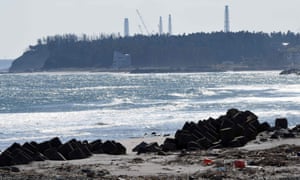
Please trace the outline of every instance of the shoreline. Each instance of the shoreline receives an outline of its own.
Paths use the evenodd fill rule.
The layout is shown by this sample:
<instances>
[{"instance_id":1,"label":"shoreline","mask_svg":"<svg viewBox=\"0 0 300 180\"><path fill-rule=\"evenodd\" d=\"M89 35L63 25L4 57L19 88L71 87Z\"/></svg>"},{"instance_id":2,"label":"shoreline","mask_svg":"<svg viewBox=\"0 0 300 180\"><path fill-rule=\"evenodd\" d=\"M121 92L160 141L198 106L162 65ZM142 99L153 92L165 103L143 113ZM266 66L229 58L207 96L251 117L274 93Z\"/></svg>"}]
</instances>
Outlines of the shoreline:
<instances>
[{"instance_id":1,"label":"shoreline","mask_svg":"<svg viewBox=\"0 0 300 180\"><path fill-rule=\"evenodd\" d=\"M44 70L31 71L13 72L7 71L9 72L1 72L1 74L8 74L39 73L70 73L74 72L74 73L78 72L101 73L101 72L106 73L121 73L140 74L145 74L166 73L198 73L219 72L239 72L260 71L281 71L288 68L285 67L281 68L249 68L241 69L227 68L223 69L207 68L202 69L202 68L198 69L180 68L164 68L148 67L144 67L142 68L126 68L122 69L102 68L64 68L60 69Z\"/></svg>"},{"instance_id":2,"label":"shoreline","mask_svg":"<svg viewBox=\"0 0 300 180\"><path fill-rule=\"evenodd\" d=\"M281 139L260 143L256 140L252 141L243 147L237 148L230 148L187 152L184 154L180 151L168 153L167 155L159 155L151 153L138 155L131 151L134 146L140 142L144 141L148 143L155 142L162 142L165 137L145 137L141 138L133 138L121 141L127 148L127 154L123 155L114 155L96 154L87 159L63 161L53 161L33 162L29 164L16 166L21 172L6 172L0 169L0 178L13 178L15 179L29 177L33 179L84 179L88 178L93 179L147 179L192 178L203 178L218 174L225 175L230 179L237 175L242 179L249 179L259 174L267 179L272 178L277 179L291 177L300 177L300 158L288 156L293 159L282 167L278 166L271 166L247 165L247 168L243 169L234 168L232 164L235 160L244 160L249 163L256 158L251 156L256 152L265 153L267 157L271 155L276 156L271 152L283 151L280 149L298 148L300 151L300 138L294 139ZM215 163L205 166L202 161L207 158L212 159Z\"/></svg>"}]
</instances>

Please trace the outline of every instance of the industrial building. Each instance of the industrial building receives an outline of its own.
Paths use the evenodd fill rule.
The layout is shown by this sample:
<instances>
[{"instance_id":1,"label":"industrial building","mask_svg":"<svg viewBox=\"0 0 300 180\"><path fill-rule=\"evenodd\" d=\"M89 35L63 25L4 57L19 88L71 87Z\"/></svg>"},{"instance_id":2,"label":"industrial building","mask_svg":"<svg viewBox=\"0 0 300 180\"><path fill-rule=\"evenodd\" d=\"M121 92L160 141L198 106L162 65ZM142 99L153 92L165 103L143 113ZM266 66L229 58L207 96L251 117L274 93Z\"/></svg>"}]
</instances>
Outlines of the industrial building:
<instances>
[{"instance_id":1,"label":"industrial building","mask_svg":"<svg viewBox=\"0 0 300 180\"><path fill-rule=\"evenodd\" d=\"M129 68L131 65L131 58L130 54L124 54L120 52L116 51L114 51L113 58L113 62L112 67L116 69L125 68Z\"/></svg>"},{"instance_id":2,"label":"industrial building","mask_svg":"<svg viewBox=\"0 0 300 180\"><path fill-rule=\"evenodd\" d=\"M227 5L225 6L225 10L224 25L224 32L226 33L230 32L230 28L229 15L229 6Z\"/></svg>"},{"instance_id":3,"label":"industrial building","mask_svg":"<svg viewBox=\"0 0 300 180\"><path fill-rule=\"evenodd\" d=\"M130 35L129 32L129 20L130 19L126 18L124 20L124 37L128 37Z\"/></svg>"}]
</instances>

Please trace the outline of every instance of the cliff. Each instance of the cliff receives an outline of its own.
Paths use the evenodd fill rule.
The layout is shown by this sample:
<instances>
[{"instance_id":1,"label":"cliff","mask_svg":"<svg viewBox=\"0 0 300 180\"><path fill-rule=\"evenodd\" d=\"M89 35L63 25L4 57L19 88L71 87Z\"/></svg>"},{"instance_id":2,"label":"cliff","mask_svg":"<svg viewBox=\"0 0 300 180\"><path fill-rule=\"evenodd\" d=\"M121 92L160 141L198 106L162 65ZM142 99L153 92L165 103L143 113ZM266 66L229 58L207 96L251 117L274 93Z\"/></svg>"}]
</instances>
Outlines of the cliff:
<instances>
[{"instance_id":1,"label":"cliff","mask_svg":"<svg viewBox=\"0 0 300 180\"><path fill-rule=\"evenodd\" d=\"M22 72L32 72L39 71L43 70L44 65L50 54L48 49L46 48L48 47L41 47L38 49L31 49L27 51L21 56L15 60L13 62L9 70L9 72L17 73Z\"/></svg>"}]
</instances>

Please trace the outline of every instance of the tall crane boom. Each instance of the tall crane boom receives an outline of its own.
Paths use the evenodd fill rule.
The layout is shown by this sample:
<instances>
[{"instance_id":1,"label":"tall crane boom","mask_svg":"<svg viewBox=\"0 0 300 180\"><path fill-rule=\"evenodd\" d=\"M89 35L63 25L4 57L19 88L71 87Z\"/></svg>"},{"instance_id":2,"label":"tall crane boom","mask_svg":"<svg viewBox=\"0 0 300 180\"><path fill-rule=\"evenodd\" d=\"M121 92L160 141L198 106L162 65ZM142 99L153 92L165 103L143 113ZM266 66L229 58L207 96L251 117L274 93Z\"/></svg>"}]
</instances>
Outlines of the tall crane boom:
<instances>
[{"instance_id":1,"label":"tall crane boom","mask_svg":"<svg viewBox=\"0 0 300 180\"><path fill-rule=\"evenodd\" d=\"M137 14L139 17L143 26L146 31L149 36L150 34L146 25L145 24L145 23L138 9L136 9Z\"/></svg>"}]
</instances>

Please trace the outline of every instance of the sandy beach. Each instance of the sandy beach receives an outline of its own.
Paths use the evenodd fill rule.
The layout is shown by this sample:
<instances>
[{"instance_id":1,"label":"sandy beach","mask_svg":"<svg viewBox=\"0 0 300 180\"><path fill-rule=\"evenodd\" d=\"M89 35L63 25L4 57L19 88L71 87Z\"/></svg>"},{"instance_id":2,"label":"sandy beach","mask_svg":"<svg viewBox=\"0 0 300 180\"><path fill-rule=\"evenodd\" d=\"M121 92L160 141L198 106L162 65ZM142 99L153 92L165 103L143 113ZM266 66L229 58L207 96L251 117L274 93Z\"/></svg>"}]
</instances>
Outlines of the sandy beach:
<instances>
[{"instance_id":1,"label":"sandy beach","mask_svg":"<svg viewBox=\"0 0 300 180\"><path fill-rule=\"evenodd\" d=\"M298 152L300 152L300 138L270 140L267 142L261 142L258 136L257 140L252 141L243 147L237 148L230 148L185 152L187 151L173 152L167 153L163 156L156 153L151 153L138 155L130 150L142 141L149 143L156 142L160 144L164 141L165 137L160 136L150 137L136 138L120 141L127 149L127 155L111 155L95 154L89 158L80 160L58 161L53 161L33 162L27 165L14 166L19 170L8 170L2 169L0 179L121 179L217 179L296 179L300 179L300 158ZM242 168L236 168L233 163L237 160L243 160L247 165ZM212 160L211 164L207 165L203 164L205 159Z\"/></svg>"}]
</instances>

